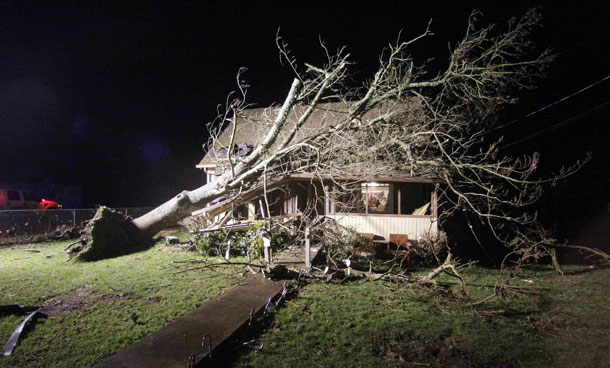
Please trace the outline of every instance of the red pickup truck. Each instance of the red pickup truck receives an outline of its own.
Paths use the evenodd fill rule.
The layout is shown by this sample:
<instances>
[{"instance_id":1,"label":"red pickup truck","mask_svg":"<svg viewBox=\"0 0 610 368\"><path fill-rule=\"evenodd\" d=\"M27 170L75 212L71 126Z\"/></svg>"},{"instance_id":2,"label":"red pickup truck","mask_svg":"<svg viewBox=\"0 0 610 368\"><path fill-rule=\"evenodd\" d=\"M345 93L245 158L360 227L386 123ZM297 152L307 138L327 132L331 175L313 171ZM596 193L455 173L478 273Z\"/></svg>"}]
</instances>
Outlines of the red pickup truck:
<instances>
[{"instance_id":1,"label":"red pickup truck","mask_svg":"<svg viewBox=\"0 0 610 368\"><path fill-rule=\"evenodd\" d=\"M41 210L62 208L60 204L54 201L48 200L40 197L27 190L13 189L0 189L0 210L25 209L41 209Z\"/></svg>"}]
</instances>

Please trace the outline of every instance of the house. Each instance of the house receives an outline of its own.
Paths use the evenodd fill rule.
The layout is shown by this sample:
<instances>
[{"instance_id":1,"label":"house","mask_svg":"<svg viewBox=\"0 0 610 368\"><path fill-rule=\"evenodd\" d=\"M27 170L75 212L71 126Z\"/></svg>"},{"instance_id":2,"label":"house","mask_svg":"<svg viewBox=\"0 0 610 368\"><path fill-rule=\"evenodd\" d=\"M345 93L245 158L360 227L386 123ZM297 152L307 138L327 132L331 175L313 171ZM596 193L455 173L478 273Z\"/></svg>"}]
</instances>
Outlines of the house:
<instances>
[{"instance_id":1,"label":"house","mask_svg":"<svg viewBox=\"0 0 610 368\"><path fill-rule=\"evenodd\" d=\"M361 167L350 175L332 176L298 170L285 170L280 174L259 182L246 192L240 193L238 202L221 198L193 214L206 217L210 228L231 224L235 225L257 219L282 218L298 216L325 216L370 237L386 242L397 236L413 242L438 232L437 217L438 206L435 179L431 176L414 176L406 169ZM266 131L264 120L273 114L273 109L250 109L245 111L245 117L238 117L233 139L234 147L230 153L227 148L233 133L232 124L218 135L197 167L205 172L207 182L213 182L215 178L229 169L227 157L248 156ZM297 134L309 134L321 129L328 129L345 111L340 103L327 103L320 106ZM288 125L295 123L289 119Z\"/></svg>"}]
</instances>

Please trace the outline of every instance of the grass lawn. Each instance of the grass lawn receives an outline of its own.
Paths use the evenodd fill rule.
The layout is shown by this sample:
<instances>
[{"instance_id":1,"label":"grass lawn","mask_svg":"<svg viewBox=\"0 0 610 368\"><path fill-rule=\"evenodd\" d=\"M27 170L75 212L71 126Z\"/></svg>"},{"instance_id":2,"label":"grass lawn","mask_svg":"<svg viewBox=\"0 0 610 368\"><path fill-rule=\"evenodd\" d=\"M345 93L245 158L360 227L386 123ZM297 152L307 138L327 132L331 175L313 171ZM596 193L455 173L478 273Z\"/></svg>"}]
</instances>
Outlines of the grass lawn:
<instances>
[{"instance_id":1,"label":"grass lawn","mask_svg":"<svg viewBox=\"0 0 610 368\"><path fill-rule=\"evenodd\" d=\"M501 300L496 299L475 307L469 307L448 296L442 297L423 289L397 289L392 285L381 286L377 283L358 281L340 284L309 284L283 308L278 309L262 338L264 342L264 349L248 348L231 357L229 363L239 367L528 367L610 367L610 269L569 268L565 277L556 276L551 268L537 266L515 281L513 285L532 286L537 293L514 295ZM469 294L476 299L490 294L496 271L473 266L462 272L470 283ZM439 281L454 282L446 277Z\"/></svg>"},{"instance_id":2,"label":"grass lawn","mask_svg":"<svg viewBox=\"0 0 610 368\"><path fill-rule=\"evenodd\" d=\"M13 247L0 249L0 305L18 304L28 306L42 306L48 318L39 318L22 338L20 343L10 357L0 357L0 367L88 367L144 336L158 329L167 322L191 310L224 289L238 282L243 278L236 272L193 271L175 274L180 268L173 261L199 258L196 254L184 252L172 247L156 246L146 251L106 260L88 263L68 262L64 249L68 242ZM23 320L23 316L0 316L0 348L4 345L13 331Z\"/></svg>"}]
</instances>

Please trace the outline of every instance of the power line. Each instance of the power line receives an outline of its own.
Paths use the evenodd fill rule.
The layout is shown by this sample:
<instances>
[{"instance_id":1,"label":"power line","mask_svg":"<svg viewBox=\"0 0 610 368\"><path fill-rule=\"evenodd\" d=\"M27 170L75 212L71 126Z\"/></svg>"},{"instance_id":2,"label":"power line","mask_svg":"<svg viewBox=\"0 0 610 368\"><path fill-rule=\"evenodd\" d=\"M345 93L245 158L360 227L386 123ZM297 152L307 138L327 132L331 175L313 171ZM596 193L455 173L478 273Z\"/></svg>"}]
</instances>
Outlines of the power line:
<instances>
[{"instance_id":1,"label":"power line","mask_svg":"<svg viewBox=\"0 0 610 368\"><path fill-rule=\"evenodd\" d=\"M575 96L609 79L610 79L610 75L607 76L579 90L556 101L550 104L544 106L536 110L531 112L526 115L494 128L489 130L486 134L502 129L508 126L512 125L533 115L540 112L545 110L557 104Z\"/></svg>"},{"instance_id":2,"label":"power line","mask_svg":"<svg viewBox=\"0 0 610 368\"><path fill-rule=\"evenodd\" d=\"M520 139L512 142L500 147L500 149L508 148L517 144L547 133L560 128L573 122L581 119L585 117L601 110L607 107L610 103L610 101L607 101L597 106L584 112L571 117L556 124Z\"/></svg>"}]
</instances>

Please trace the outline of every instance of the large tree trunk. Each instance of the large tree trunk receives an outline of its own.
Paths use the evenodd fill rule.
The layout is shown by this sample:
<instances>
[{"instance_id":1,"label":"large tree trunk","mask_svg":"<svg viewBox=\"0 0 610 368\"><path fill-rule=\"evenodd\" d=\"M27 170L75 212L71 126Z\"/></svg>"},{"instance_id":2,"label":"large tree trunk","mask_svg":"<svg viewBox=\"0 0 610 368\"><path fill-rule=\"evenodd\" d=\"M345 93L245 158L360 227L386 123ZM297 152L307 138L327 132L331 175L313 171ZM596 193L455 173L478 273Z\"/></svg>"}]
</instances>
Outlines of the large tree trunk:
<instances>
[{"instance_id":1,"label":"large tree trunk","mask_svg":"<svg viewBox=\"0 0 610 368\"><path fill-rule=\"evenodd\" d=\"M263 140L247 158L233 167L231 171L227 171L214 181L191 191L184 191L141 217L131 220L105 207L100 207L95 215L81 235L80 244L70 250L71 254L83 260L94 260L106 257L119 255L143 248L152 243L152 237L165 228L173 226L179 221L187 217L194 211L204 207L213 200L230 193L234 189L253 182L260 176L264 167L280 156L261 158L275 142L287 119L291 109L295 104L302 85L299 80L295 78L287 97Z\"/></svg>"},{"instance_id":2,"label":"large tree trunk","mask_svg":"<svg viewBox=\"0 0 610 368\"><path fill-rule=\"evenodd\" d=\"M182 219L190 215L193 210L200 208L221 195L215 185L207 184L193 191L184 191L160 206L140 217L133 220L104 206L100 207L95 215L81 234L80 244L70 250L70 256L87 261L116 256L147 248L153 244L152 240L153 236L163 229L174 225Z\"/></svg>"},{"instance_id":3,"label":"large tree trunk","mask_svg":"<svg viewBox=\"0 0 610 368\"><path fill-rule=\"evenodd\" d=\"M273 160L273 157L261 160L262 155L274 144L288 117L289 112L295 103L302 86L300 80L294 79L287 97L263 140L247 158L233 167L231 171L227 171L216 180L192 191L184 191L165 203L146 214L132 221L133 225L146 237L153 236L164 228L175 224L189 215L194 211L203 207L213 200L227 193L239 186L248 183L261 174L264 165Z\"/></svg>"},{"instance_id":4,"label":"large tree trunk","mask_svg":"<svg viewBox=\"0 0 610 368\"><path fill-rule=\"evenodd\" d=\"M132 221L133 226L140 232L143 237L149 238L165 228L173 226L179 221L187 217L194 211L205 206L206 204L222 195L220 191L216 189L216 185L211 184L207 184L192 191L184 191L156 208Z\"/></svg>"}]
</instances>

